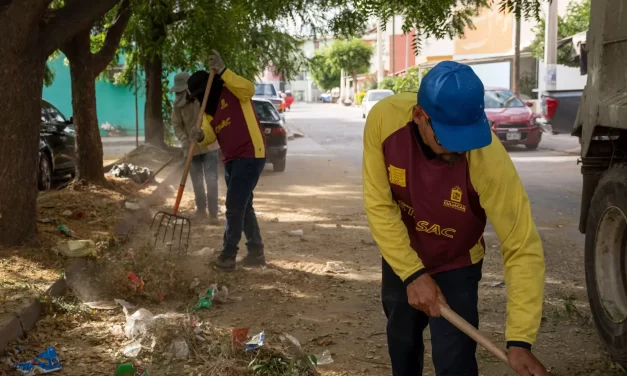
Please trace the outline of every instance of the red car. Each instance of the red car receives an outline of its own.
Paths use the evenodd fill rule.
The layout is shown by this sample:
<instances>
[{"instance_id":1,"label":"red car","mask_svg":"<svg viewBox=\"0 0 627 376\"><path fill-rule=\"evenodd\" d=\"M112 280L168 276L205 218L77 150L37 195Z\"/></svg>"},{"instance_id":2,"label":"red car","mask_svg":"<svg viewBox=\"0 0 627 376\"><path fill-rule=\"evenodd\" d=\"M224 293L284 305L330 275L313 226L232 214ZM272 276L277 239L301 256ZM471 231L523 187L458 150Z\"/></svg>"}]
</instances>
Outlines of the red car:
<instances>
[{"instance_id":1,"label":"red car","mask_svg":"<svg viewBox=\"0 0 627 376\"><path fill-rule=\"evenodd\" d=\"M294 97L291 91L290 90L286 90L284 96L285 103L285 107L287 110L291 110L291 106L294 101Z\"/></svg>"},{"instance_id":2,"label":"red car","mask_svg":"<svg viewBox=\"0 0 627 376\"><path fill-rule=\"evenodd\" d=\"M524 102L507 89L499 88L486 88L484 97L485 99L485 111L493 131L498 137L504 145L525 145L528 150L536 150L541 140L542 133L537 121L538 116L529 108L534 104L531 102Z\"/></svg>"}]
</instances>

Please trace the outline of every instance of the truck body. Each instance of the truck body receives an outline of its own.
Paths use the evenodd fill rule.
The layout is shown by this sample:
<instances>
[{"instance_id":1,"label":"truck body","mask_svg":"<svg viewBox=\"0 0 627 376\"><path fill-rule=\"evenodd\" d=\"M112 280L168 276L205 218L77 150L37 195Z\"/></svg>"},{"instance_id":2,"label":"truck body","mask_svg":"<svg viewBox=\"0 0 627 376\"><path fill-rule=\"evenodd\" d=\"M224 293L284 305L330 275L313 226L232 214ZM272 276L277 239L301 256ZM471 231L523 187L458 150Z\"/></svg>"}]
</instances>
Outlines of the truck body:
<instances>
[{"instance_id":1,"label":"truck body","mask_svg":"<svg viewBox=\"0 0 627 376\"><path fill-rule=\"evenodd\" d=\"M583 90L555 90L542 93L541 98L542 117L546 124L550 125L552 132L556 134L572 134L583 92Z\"/></svg>"},{"instance_id":2,"label":"truck body","mask_svg":"<svg viewBox=\"0 0 627 376\"><path fill-rule=\"evenodd\" d=\"M591 4L589 30L581 49L586 58L588 77L574 127L573 134L579 137L581 148L581 171L583 179L581 210L579 229L585 236L585 264L587 292L593 320L603 343L613 357L623 368L627 368L627 65L627 0L593 0Z\"/></svg>"}]
</instances>

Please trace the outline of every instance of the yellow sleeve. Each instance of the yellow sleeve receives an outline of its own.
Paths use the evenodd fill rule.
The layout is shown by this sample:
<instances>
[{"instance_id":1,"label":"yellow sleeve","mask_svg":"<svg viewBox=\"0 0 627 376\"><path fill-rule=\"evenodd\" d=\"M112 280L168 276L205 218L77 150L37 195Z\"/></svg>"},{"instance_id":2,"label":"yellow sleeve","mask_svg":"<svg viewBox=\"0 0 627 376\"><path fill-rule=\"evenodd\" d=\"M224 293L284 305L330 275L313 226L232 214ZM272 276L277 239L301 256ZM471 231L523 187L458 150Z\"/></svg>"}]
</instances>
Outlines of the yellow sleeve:
<instances>
[{"instance_id":1,"label":"yellow sleeve","mask_svg":"<svg viewBox=\"0 0 627 376\"><path fill-rule=\"evenodd\" d=\"M213 118L209 115L205 114L203 114L203 118L202 129L205 136L202 142L198 143L202 146L207 146L210 144L214 143L217 139L217 137L211 125L211 122Z\"/></svg>"},{"instance_id":2,"label":"yellow sleeve","mask_svg":"<svg viewBox=\"0 0 627 376\"><path fill-rule=\"evenodd\" d=\"M224 81L226 87L241 101L245 101L249 100L254 96L255 92L255 88L254 84L250 81L236 74L230 70L226 69L221 76Z\"/></svg>"},{"instance_id":3,"label":"yellow sleeve","mask_svg":"<svg viewBox=\"0 0 627 376\"><path fill-rule=\"evenodd\" d=\"M535 341L541 323L544 287L545 266L543 249L540 237L532 217L529 199L510 157L498 138L493 133L491 146L469 152L469 165L471 181L480 198L480 202L500 241L504 262L504 270L507 293L507 310L506 339L508 343L519 342L532 345Z\"/></svg>"},{"instance_id":4,"label":"yellow sleeve","mask_svg":"<svg viewBox=\"0 0 627 376\"><path fill-rule=\"evenodd\" d=\"M416 252L411 247L407 229L402 221L400 209L393 199L383 154L382 143L384 139L382 135L383 109L380 105L374 107L370 112L366 121L364 133L363 174L364 203L369 223L370 230L384 258L400 278L405 281L420 272L424 272L424 267Z\"/></svg>"}]
</instances>

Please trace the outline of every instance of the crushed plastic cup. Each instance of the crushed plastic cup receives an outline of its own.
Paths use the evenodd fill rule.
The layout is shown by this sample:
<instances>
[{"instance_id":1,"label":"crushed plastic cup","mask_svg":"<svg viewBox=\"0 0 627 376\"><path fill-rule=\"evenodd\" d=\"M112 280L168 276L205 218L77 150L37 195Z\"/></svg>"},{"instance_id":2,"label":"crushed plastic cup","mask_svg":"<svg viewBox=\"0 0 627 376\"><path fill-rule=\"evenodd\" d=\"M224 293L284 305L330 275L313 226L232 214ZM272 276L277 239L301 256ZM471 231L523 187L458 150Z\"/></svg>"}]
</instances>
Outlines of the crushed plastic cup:
<instances>
[{"instance_id":1,"label":"crushed plastic cup","mask_svg":"<svg viewBox=\"0 0 627 376\"><path fill-rule=\"evenodd\" d=\"M18 363L14 366L17 371L23 375L27 376L31 376L50 373L61 370L63 368L60 362L54 347L49 347L32 360L28 362Z\"/></svg>"},{"instance_id":2,"label":"crushed plastic cup","mask_svg":"<svg viewBox=\"0 0 627 376\"><path fill-rule=\"evenodd\" d=\"M123 349L123 353L125 357L133 358L137 357L141 351L142 347L140 343L138 341L134 341Z\"/></svg>"},{"instance_id":3,"label":"crushed plastic cup","mask_svg":"<svg viewBox=\"0 0 627 376\"><path fill-rule=\"evenodd\" d=\"M315 365L317 366L321 366L325 365L332 364L334 361L329 350L325 350L322 354L318 355L315 355L316 359Z\"/></svg>"},{"instance_id":4,"label":"crushed plastic cup","mask_svg":"<svg viewBox=\"0 0 627 376\"><path fill-rule=\"evenodd\" d=\"M57 230L63 234L68 237L75 238L77 238L76 237L72 230L71 230L65 225L62 224L57 227Z\"/></svg>"},{"instance_id":5,"label":"crushed plastic cup","mask_svg":"<svg viewBox=\"0 0 627 376\"><path fill-rule=\"evenodd\" d=\"M300 229L298 230L287 231L290 236L299 237L305 236L304 235L304 231Z\"/></svg>"}]
</instances>

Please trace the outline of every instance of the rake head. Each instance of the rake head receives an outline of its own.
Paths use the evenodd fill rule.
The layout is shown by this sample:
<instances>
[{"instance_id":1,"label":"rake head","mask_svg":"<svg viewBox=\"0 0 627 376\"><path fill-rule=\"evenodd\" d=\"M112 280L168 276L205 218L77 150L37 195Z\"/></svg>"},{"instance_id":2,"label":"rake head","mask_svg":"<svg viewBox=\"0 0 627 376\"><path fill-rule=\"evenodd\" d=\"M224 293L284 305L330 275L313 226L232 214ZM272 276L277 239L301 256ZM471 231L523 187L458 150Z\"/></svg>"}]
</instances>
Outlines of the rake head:
<instances>
[{"instance_id":1,"label":"rake head","mask_svg":"<svg viewBox=\"0 0 627 376\"><path fill-rule=\"evenodd\" d=\"M178 254L183 253L187 254L187 249L189 245L191 229L191 222L188 218L161 211L156 213L151 224L151 231L153 231L155 239L155 247L159 241L163 242L168 249L169 255L175 248Z\"/></svg>"}]
</instances>

